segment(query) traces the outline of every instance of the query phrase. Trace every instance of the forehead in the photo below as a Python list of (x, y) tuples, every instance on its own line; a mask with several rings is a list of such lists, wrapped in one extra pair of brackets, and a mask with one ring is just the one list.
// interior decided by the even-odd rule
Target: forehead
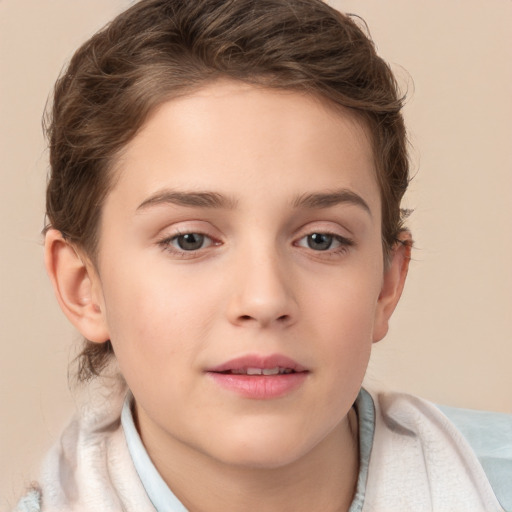
[(211, 84), (185, 96), (167, 101), (156, 109), (139, 132), (121, 154), (115, 167), (117, 181), (110, 195), (117, 200), (124, 198), (138, 203), (159, 189), (167, 187), (191, 190), (212, 190), (247, 198), (256, 196), (258, 192), (268, 196), (286, 191), (295, 196), (317, 190), (348, 188), (361, 195), (368, 197), (369, 202), (379, 201), (371, 142), (365, 125), (353, 112), (311, 95), (295, 91), (270, 89), (231, 81), (222, 81)]

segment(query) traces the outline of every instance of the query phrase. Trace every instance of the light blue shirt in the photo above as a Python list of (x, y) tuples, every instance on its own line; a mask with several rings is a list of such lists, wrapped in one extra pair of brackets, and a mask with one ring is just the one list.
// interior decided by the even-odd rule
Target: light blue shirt
[[(477, 456), (502, 507), (507, 511), (512, 511), (512, 420), (510, 415), (440, 406), (439, 408), (454, 424), (470, 444)], [(130, 394), (124, 403), (121, 420), (130, 454), (137, 472), (149, 498), (157, 512), (187, 512), (187, 510), (169, 488), (155, 468), (144, 447), (135, 426), (131, 410), (133, 398)], [(359, 425), (359, 472), (356, 490), (349, 512), (361, 512), (364, 503), (368, 474), (368, 470), (375, 429), (375, 408), (371, 396), (362, 388), (355, 404)]]
[(133, 402), (133, 397), (130, 392), (125, 401), (121, 415), (121, 422), (124, 430), (128, 448), (136, 470), (149, 498), (157, 512), (187, 512), (187, 510), (169, 488), (156, 469), (143, 445), (134, 423), (131, 406)]

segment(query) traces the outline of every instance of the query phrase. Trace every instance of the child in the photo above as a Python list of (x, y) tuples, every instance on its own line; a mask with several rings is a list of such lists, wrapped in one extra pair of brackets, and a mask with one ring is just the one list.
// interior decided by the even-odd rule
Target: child
[(79, 412), (45, 462), (41, 481), (20, 503), (18, 510), (296, 511), (503, 510), (510, 504), (510, 461), (478, 457), (503, 444), (512, 420), (504, 415), (488, 428), (486, 415), (478, 429), (491, 429), (495, 438), (477, 446), (466, 418), (451, 414), (465, 436), (434, 406), (417, 398), (395, 394), (371, 394), (360, 388), (373, 343), (383, 338), (405, 282), (412, 240), (404, 226), (399, 204), (408, 184), (408, 165), (401, 102), (392, 73), (354, 22), (317, 0), (141, 0), (80, 48), (57, 84), (49, 126), (51, 173), (47, 194), (46, 265), (62, 310), (86, 339), (78, 370), (82, 393)]

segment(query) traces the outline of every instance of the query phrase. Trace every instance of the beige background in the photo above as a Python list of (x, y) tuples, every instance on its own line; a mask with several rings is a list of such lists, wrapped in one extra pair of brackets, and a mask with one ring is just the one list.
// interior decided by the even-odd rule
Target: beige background
[[(359, 13), (366, 19), (381, 54), (392, 63), (402, 85), (410, 90), (406, 116), (410, 131), (415, 175), (406, 204), (416, 210), (410, 222), (417, 244), (406, 291), (387, 339), (375, 348), (367, 379), (369, 384), (405, 390), (444, 404), (512, 412), (512, 148), (512, 39), (511, 35), (512, 1), (506, 0), (431, 0), (427, 2), (407, 0), (332, 0), (332, 4), (346, 11)], [(129, 2), (120, 0), (0, 0), (0, 260), (0, 415), (0, 509), (4, 509), (36, 473), (37, 462), (62, 427), (73, 406), (67, 386), (66, 364), (78, 339), (58, 309), (42, 266), (41, 229), (43, 225), (43, 199), (47, 158), (39, 122), (47, 96), (60, 69), (77, 45)]]

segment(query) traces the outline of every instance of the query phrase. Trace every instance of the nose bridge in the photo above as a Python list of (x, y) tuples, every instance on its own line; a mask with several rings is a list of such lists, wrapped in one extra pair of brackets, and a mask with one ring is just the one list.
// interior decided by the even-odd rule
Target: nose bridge
[(236, 256), (234, 266), (233, 294), (230, 301), (229, 310), (230, 320), (235, 323), (252, 322), (265, 326), (274, 322), (289, 323), (295, 318), (297, 307), (292, 288), (291, 269), (273, 241), (258, 242), (254, 239), (243, 246)]

